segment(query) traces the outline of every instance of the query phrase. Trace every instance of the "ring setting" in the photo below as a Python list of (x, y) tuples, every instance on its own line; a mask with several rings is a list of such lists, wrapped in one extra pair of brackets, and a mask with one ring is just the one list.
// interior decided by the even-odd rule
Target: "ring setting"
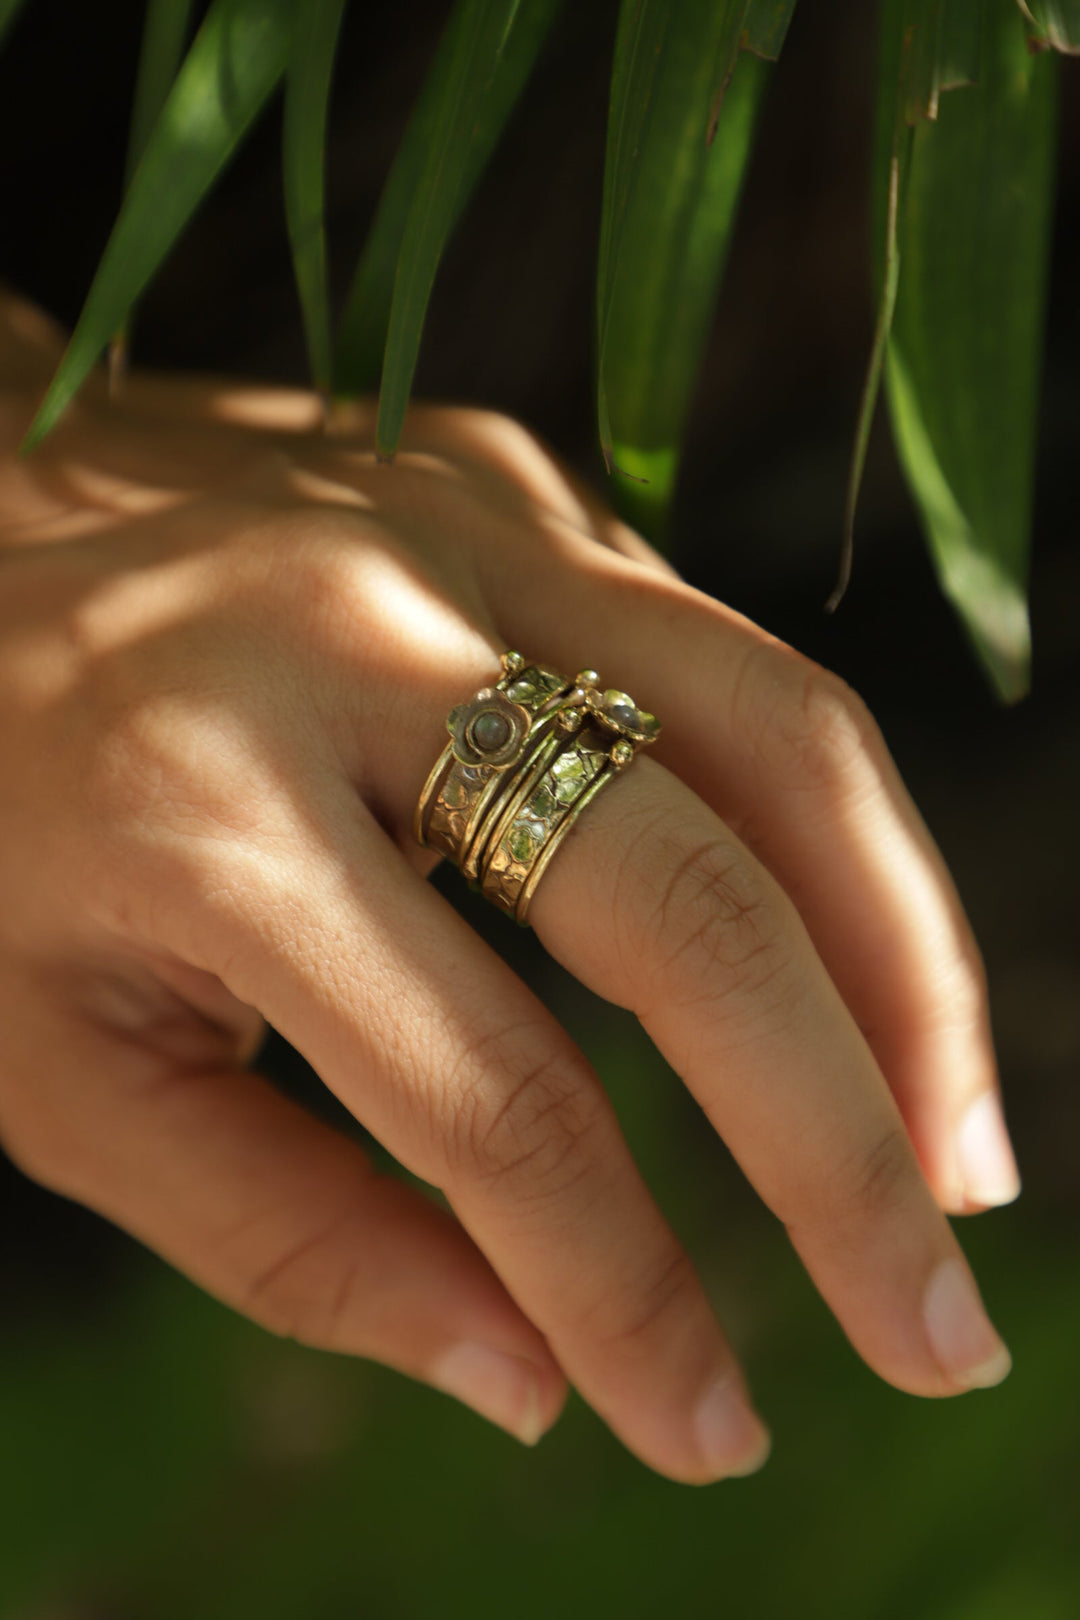
[(523, 924), (541, 874), (581, 813), (604, 786), (631, 765), (639, 749), (654, 742), (661, 731), (660, 721), (619, 688), (602, 688), (597, 671), (583, 668), (571, 680), (545, 664), (529, 664), (519, 652), (503, 652), (501, 678), (451, 709), (446, 722), (450, 738), (427, 779), (417, 805), (413, 828), (418, 842), (448, 857), (491, 902)]
[(447, 728), (451, 735), (453, 756), (463, 765), (486, 765), (495, 770), (507, 769), (516, 762), (529, 729), (531, 718), (530, 711), (494, 687), (480, 689), (467, 703), (455, 706), (447, 717)]
[(601, 725), (623, 737), (639, 743), (650, 743), (660, 735), (660, 723), (655, 716), (641, 709), (627, 693), (611, 688), (601, 692), (595, 687), (586, 692), (585, 701), (587, 707)]

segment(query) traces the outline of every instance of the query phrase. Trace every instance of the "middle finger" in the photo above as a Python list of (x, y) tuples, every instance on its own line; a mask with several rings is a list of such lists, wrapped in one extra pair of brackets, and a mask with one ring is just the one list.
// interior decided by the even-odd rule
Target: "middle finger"
[(863, 1357), (886, 1379), (913, 1393), (937, 1396), (999, 1381), (1008, 1369), (1008, 1354), (986, 1316), (970, 1270), (922, 1175), (898, 1108), (869, 1047), (815, 951), (796, 909), (779, 884), (688, 786), (646, 757), (588, 808), (543, 877), (528, 915), (541, 938), (566, 967), (601, 995), (634, 1011), (667, 1059), (686, 1082), (760, 1193), (786, 1226), (813, 1279)]

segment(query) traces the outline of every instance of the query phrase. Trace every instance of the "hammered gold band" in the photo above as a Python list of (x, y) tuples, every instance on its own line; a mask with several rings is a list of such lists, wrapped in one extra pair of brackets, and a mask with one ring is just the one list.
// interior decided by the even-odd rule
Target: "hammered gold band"
[(639, 747), (653, 742), (661, 730), (657, 719), (639, 708), (623, 691), (601, 690), (595, 670), (581, 670), (571, 681), (544, 664), (527, 664), (519, 653), (503, 653), (500, 680), (452, 709), (446, 720), (450, 739), (429, 775), (417, 804), (413, 827), (418, 842), (450, 858), (494, 905), (523, 924), (540, 877), (579, 815), (606, 784), (630, 765)]

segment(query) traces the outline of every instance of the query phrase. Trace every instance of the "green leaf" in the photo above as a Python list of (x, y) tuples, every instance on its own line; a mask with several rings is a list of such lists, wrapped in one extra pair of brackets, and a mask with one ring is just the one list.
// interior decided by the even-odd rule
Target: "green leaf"
[(939, 93), (977, 83), (980, 76), (984, 15), (987, 0), (939, 0), (938, 48), (934, 89)]
[(608, 310), (603, 379), (610, 426), (615, 502), (630, 523), (656, 540), (663, 533), (674, 485), (686, 418), (702, 360), (769, 67), (749, 55), (740, 58), (721, 108), (712, 145), (704, 140), (714, 85), (713, 74), (690, 33), (670, 41), (652, 91), (655, 105), (649, 140), (643, 147), (623, 224)]
[(215, 0), (185, 60), (130, 185), (71, 340), (22, 448), (29, 450), (50, 431), (161, 264), (283, 74), (291, 40), (295, 0)]
[(25, 0), (0, 0), (0, 43), (2, 43), (7, 32)]
[(346, 0), (308, 0), (303, 11), (297, 11), (293, 46), (287, 70), (283, 135), (283, 176), (287, 219), (313, 384), (325, 397), (331, 381), (331, 349), (324, 224), (325, 206), (324, 162), (326, 126), (334, 57)]
[[(686, 318), (684, 334), (703, 333), (712, 293), (702, 297), (709, 257), (719, 271), (726, 229), (710, 234), (697, 216), (707, 180), (718, 181), (709, 162), (709, 140), (717, 126), (722, 98), (734, 71), (748, 10), (748, 0), (684, 0), (677, 8), (662, 0), (621, 0), (612, 73), (597, 280), (597, 404), (600, 445), (609, 472), (615, 466), (613, 413), (620, 401), (609, 398), (609, 374), (622, 344), (652, 341), (654, 357), (662, 349), (664, 334), (655, 332), (659, 319), (673, 315), (655, 300), (669, 295), (672, 278), (679, 293), (676, 255), (662, 238), (675, 222), (683, 234), (675, 251), (696, 248), (693, 310)], [(646, 445), (648, 474), (617, 464), (625, 476), (656, 480), (658, 516), (674, 478), (675, 442)], [(679, 427), (693, 376), (687, 377), (684, 348), (672, 371), (684, 395), (679, 415)], [(627, 308), (637, 300), (651, 331), (635, 335), (628, 327)], [(640, 301), (635, 282), (645, 272), (660, 277)]]
[(744, 49), (765, 60), (774, 61), (778, 60), (794, 12), (795, 0), (750, 0), (745, 19), (742, 43)]
[(381, 378), (376, 444), (379, 456), (390, 458), (396, 449), (411, 388), (428, 301), (444, 247), (523, 87), (563, 0), (458, 0), (391, 172), (350, 292), (338, 342), (335, 385), (343, 393), (362, 392)]
[(842, 539), (841, 561), (836, 585), (825, 604), (825, 612), (834, 612), (847, 592), (852, 570), (857, 506), (899, 288), (900, 259), (898, 227), (909, 167), (912, 132), (905, 124), (905, 73), (901, 71), (898, 81), (885, 81), (892, 86), (893, 115), (891, 140), (888, 149), (883, 236), (878, 273), (878, 308), (870, 355), (860, 401), (847, 482)]
[[(979, 77), (985, 0), (905, 0), (902, 30), (907, 45), (904, 50), (905, 112), (907, 124), (913, 125), (922, 118), (937, 119), (941, 92), (975, 83)], [(999, 7), (1003, 0), (990, 0)]]
[[(1028, 52), (1022, 18), (1005, 0), (994, 0), (985, 8), (981, 82), (941, 101), (937, 122), (923, 122), (914, 130), (899, 229), (900, 284), (885, 366), (886, 388), (898, 454), (923, 522), (942, 588), (954, 604), (999, 694), (1008, 701), (1021, 696), (1029, 683), (1030, 641), (1026, 597), (1035, 435), (1042, 346), (1055, 134), (1056, 82), (1054, 58)], [(900, 0), (886, 0), (885, 19), (892, 45), (883, 52), (884, 94), (895, 81), (895, 59), (902, 23)]]
[(151, 131), (172, 89), (183, 54), (191, 17), (192, 0), (148, 0), (141, 44), (128, 146), (125, 181), (126, 188), (145, 149)]
[[(191, 17), (191, 0), (148, 0), (143, 30), (129, 135), (124, 184), (126, 190), (144, 151), (151, 131), (166, 101), (175, 79), (183, 54)], [(110, 382), (115, 386), (126, 365), (130, 319), (111, 337), (109, 349)]]
[[(899, 285), (900, 256), (898, 230), (910, 161), (913, 123), (931, 112), (937, 116), (941, 74), (936, 51), (941, 44), (940, 11), (931, 12), (924, 0), (902, 0), (901, 8), (882, 30), (882, 55), (875, 119), (875, 138), (878, 157), (878, 183), (874, 192), (874, 270), (877, 311), (873, 340), (861, 394), (847, 481), (840, 562), (836, 585), (825, 604), (825, 612), (834, 612), (847, 592), (853, 565), (855, 520), (870, 436), (878, 400)], [(913, 74), (922, 78), (922, 94), (913, 97), (910, 88)]]
[(1021, 10), (1032, 26), (1033, 38), (1042, 45), (1069, 54), (1080, 54), (1080, 0), (1026, 0), (1017, 0)]

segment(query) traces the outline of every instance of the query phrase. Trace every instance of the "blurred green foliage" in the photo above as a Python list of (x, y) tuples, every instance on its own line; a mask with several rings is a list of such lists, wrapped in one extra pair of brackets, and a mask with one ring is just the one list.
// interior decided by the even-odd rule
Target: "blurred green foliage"
[[(850, 572), (856, 504), (883, 365), (895, 445), (943, 587), (1000, 697), (1011, 702), (1028, 690), (1030, 664), (1027, 585), (1050, 221), (1057, 146), (1057, 55), (1080, 49), (1078, 0), (880, 0), (881, 67), (877, 93), (876, 211), (890, 197), (884, 252), (878, 227), (879, 315), (854, 435), (836, 605)], [(283, 79), (286, 85), (282, 175), (286, 215), (313, 384), (324, 396), (379, 387), (375, 453), (391, 461), (401, 440), (430, 300), (444, 253), (562, 10), (562, 0), (456, 0), (386, 182), (335, 337), (327, 272), (325, 147), (335, 56), (347, 0), (212, 0), (184, 58), (189, 0), (151, 0), (146, 15), (123, 202), (67, 350), (24, 441), (28, 451), (54, 427), (110, 342), (117, 378), (130, 314)], [(763, 61), (737, 71), (741, 52), (775, 60), (786, 38), (796, 0), (620, 0), (612, 57), (604, 182), (598, 229), (595, 340), (596, 428), (616, 507), (653, 540), (665, 538), (685, 434), (769, 77)], [(17, 1), (0, 0), (1, 35)]]

